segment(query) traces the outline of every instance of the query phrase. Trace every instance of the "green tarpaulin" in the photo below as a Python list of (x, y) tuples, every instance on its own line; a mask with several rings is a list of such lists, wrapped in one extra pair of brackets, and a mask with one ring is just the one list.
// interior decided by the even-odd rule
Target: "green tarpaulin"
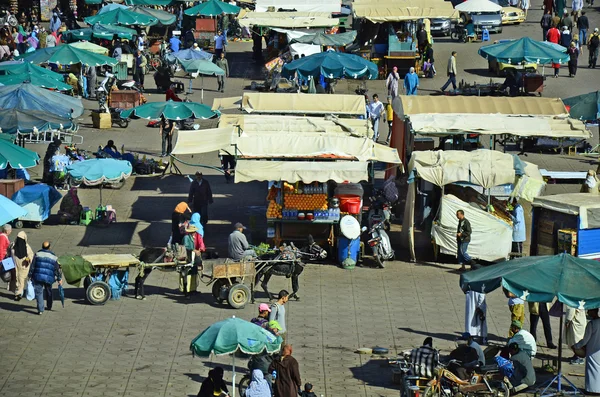
[(83, 278), (94, 273), (95, 270), (91, 263), (78, 255), (72, 255), (66, 254), (59, 257), (58, 261), (61, 267), (63, 273), (63, 277), (68, 284), (78, 286)]
[(564, 99), (563, 102), (569, 109), (569, 113), (572, 118), (588, 121), (592, 121), (600, 119), (600, 91), (596, 91)]

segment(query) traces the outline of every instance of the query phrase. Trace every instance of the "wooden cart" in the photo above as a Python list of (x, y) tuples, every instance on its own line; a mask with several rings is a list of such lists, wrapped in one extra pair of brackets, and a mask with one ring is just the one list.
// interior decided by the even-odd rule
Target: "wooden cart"
[[(208, 279), (205, 283), (207, 286), (212, 284), (212, 293), (217, 302), (221, 303), (226, 300), (230, 306), (236, 309), (243, 308), (248, 302), (253, 301), (254, 287), (256, 273), (255, 262), (253, 261), (229, 262), (232, 260), (228, 259), (225, 263), (219, 264), (215, 264), (209, 269), (209, 266), (205, 267), (201, 275), (201, 280)], [(210, 273), (204, 273), (204, 270), (209, 270)]]
[(117, 270), (125, 270), (128, 274), (129, 267), (140, 266), (140, 260), (131, 254), (101, 254), (97, 255), (83, 255), (82, 258), (91, 263), (96, 272), (87, 276), (84, 280), (84, 286), (86, 293), (87, 300), (93, 305), (105, 304), (110, 298), (112, 294), (109, 284), (110, 279)]

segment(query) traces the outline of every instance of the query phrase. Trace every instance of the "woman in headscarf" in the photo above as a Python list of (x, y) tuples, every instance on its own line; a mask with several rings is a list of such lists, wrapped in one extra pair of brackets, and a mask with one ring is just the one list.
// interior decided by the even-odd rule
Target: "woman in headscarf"
[(198, 227), (200, 219), (199, 214), (196, 213), (192, 215), (192, 219), (185, 230), (186, 233), (183, 239), (183, 243), (187, 252), (187, 263), (191, 263), (192, 267), (183, 267), (180, 271), (179, 285), (180, 291), (184, 293), (187, 300), (191, 299), (190, 293), (191, 294), (195, 293), (199, 284), (198, 274), (202, 267), (202, 254), (206, 249), (204, 244), (203, 237)]
[(59, 211), (58, 213), (61, 218), (61, 221), (68, 223), (75, 224), (79, 221), (83, 208), (78, 197), (78, 191), (76, 187), (72, 187), (68, 192), (63, 198), (61, 202)]
[(200, 234), (203, 238), (204, 234), (204, 230), (203, 227), (201, 223), (201, 217), (199, 213), (193, 213), (190, 220), (189, 224), (197, 227), (199, 235)]
[(598, 181), (596, 177), (596, 172), (593, 170), (589, 170), (587, 174), (586, 179), (583, 184), (580, 191), (582, 193), (584, 193), (599, 194)]
[(270, 383), (264, 378), (263, 372), (259, 369), (254, 369), (252, 372), (252, 379), (246, 391), (246, 397), (272, 397), (272, 392)]
[(226, 395), (229, 395), (229, 392), (225, 382), (223, 379), (224, 371), (222, 367), (216, 367), (208, 372), (208, 376), (202, 383), (200, 390), (197, 396), (200, 397), (218, 397)]
[(29, 267), (34, 257), (34, 253), (33, 251), (27, 242), (27, 236), (24, 231), (20, 231), (17, 236), (13, 244), (11, 255), (15, 265), (15, 272), (16, 276), (11, 281), (11, 289), (15, 294), (15, 300), (18, 301), (22, 298), (23, 292), (30, 268)]
[(186, 202), (180, 202), (175, 208), (172, 214), (172, 244), (182, 244), (184, 234), (182, 233), (181, 228), (182, 224), (190, 218), (187, 216), (191, 214), (191, 210)]

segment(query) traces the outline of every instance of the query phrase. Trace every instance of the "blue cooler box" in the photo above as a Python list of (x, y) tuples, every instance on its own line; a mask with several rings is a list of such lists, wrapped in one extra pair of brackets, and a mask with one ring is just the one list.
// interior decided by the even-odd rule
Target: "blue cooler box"
[(338, 261), (340, 265), (344, 265), (344, 261), (349, 258), (351, 258), (355, 265), (358, 261), (358, 257), (360, 249), (360, 238), (355, 239), (351, 240), (341, 235), (338, 239)]

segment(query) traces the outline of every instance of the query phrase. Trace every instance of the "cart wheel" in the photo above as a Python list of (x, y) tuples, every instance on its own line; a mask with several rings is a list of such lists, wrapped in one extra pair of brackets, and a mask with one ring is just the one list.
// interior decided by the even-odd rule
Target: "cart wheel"
[(127, 128), (128, 126), (129, 121), (126, 119), (123, 119), (119, 120), (118, 124), (120, 128)]
[(37, 223), (33, 226), (37, 229), (41, 229), (42, 225), (42, 223), (40, 222)]
[(108, 284), (102, 281), (96, 281), (91, 284), (87, 289), (86, 294), (88, 301), (93, 305), (98, 305), (103, 304), (110, 298), (111, 294), (110, 288)]
[(240, 309), (244, 307), (249, 302), (251, 294), (249, 287), (243, 284), (235, 284), (230, 288), (228, 297), (228, 301), (229, 305), (236, 309)]
[(14, 222), (14, 227), (17, 229), (23, 228), (23, 222), (19, 220), (18, 220)]
[(221, 288), (227, 284), (225, 280), (221, 279), (217, 279), (213, 284), (212, 291), (213, 296), (215, 299), (219, 304), (223, 302), (223, 301), (220, 297), (220, 292)]
[(152, 69), (152, 70), (157, 71), (162, 65), (162, 61), (158, 58), (152, 58), (149, 63), (149, 64)]
[(246, 392), (249, 386), (251, 380), (249, 374), (246, 374), (239, 382), (238, 390), (240, 397), (244, 397), (246, 396)]

